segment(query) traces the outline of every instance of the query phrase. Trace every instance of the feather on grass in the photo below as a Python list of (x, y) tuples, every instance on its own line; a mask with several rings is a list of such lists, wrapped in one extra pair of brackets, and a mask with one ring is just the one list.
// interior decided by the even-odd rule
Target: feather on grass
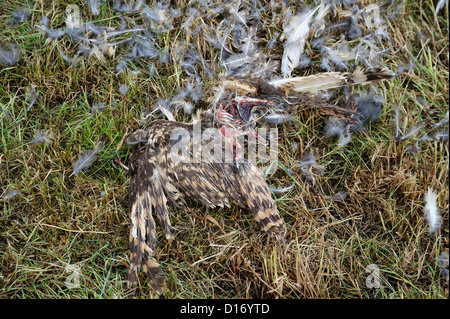
[(100, 11), (100, 4), (103, 2), (105, 2), (105, 0), (89, 0), (85, 1), (87, 2), (89, 9), (93, 15), (99, 15)]
[(35, 84), (31, 84), (29, 88), (29, 92), (27, 97), (28, 105), (26, 110), (27, 112), (31, 110), (32, 107), (35, 103), (37, 99), (37, 95), (36, 86)]
[(21, 23), (28, 19), (31, 15), (31, 13), (29, 10), (23, 9), (19, 9), (19, 10), (12, 12), (12, 14), (10, 20), (8, 20), (7, 24), (10, 25), (16, 25)]
[(295, 184), (295, 181), (294, 183), (287, 187), (281, 188), (277, 188), (269, 185), (268, 187), (271, 192), (276, 195), (281, 194), (288, 192), (294, 188)]
[(284, 77), (288, 77), (291, 75), (292, 71), (297, 65), (299, 61), (308, 35), (310, 31), (310, 25), (314, 13), (319, 9), (319, 5), (316, 8), (307, 10), (291, 18), (290, 23), (285, 27), (284, 32), (280, 39), (286, 39), (282, 60), (281, 70)]

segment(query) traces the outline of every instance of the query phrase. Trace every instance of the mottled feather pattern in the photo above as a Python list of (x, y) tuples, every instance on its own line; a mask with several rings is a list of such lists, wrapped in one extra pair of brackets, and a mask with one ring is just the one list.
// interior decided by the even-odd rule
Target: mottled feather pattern
[(302, 77), (298, 77), (274, 80), (268, 83), (271, 85), (286, 92), (288, 96), (291, 93), (316, 93), (320, 91), (331, 89), (338, 88), (344, 85), (361, 85), (375, 82), (380, 80), (393, 78), (395, 75), (392, 71), (380, 68), (365, 68), (365, 69), (358, 67), (352, 72), (326, 72)]
[[(207, 129), (215, 127), (215, 114), (211, 109), (198, 114), (191, 124), (173, 121), (157, 120), (150, 123), (146, 129), (136, 131), (127, 137), (126, 143), (133, 148), (129, 171), (131, 178), (129, 195), (132, 224), (130, 236), (130, 261), (129, 284), (136, 284), (141, 265), (146, 273), (150, 284), (157, 292), (163, 291), (164, 275), (155, 258), (156, 238), (156, 227), (152, 214), (155, 213), (167, 239), (172, 237), (169, 215), (167, 204), (168, 200), (176, 210), (186, 206), (185, 199), (190, 197), (208, 207), (220, 207), (229, 206), (231, 202), (251, 212), (263, 231), (278, 242), (283, 240), (286, 230), (271, 193), (262, 173), (255, 164), (244, 160), (244, 163), (212, 161), (205, 149), (206, 140), (195, 141), (195, 127), (201, 127), (200, 136)], [(255, 97), (259, 102), (258, 107), (245, 118), (253, 116), (263, 122), (269, 122), (265, 117), (289, 119), (289, 114), (294, 113), (303, 108), (318, 108), (321, 112), (354, 125), (358, 124), (362, 115), (358, 111), (332, 105), (313, 93), (342, 86), (364, 84), (391, 78), (395, 75), (388, 70), (377, 68), (363, 69), (357, 68), (352, 72), (328, 72), (309, 76), (269, 81), (259, 78), (228, 77), (224, 81), (223, 90), (214, 102), (218, 106), (220, 102), (229, 103), (230, 93), (223, 94), (225, 89), (234, 95), (239, 94)], [(222, 153), (231, 151), (221, 142)], [(214, 139), (214, 133), (209, 138)], [(263, 96), (266, 100), (259, 100)]]
[(151, 123), (147, 130), (139, 130), (131, 134), (127, 139), (127, 144), (133, 147), (129, 172), (131, 177), (129, 195), (132, 223), (132, 230), (130, 234), (130, 246), (131, 256), (130, 261), (129, 284), (135, 284), (141, 263), (146, 271), (151, 285), (158, 292), (162, 291), (162, 286), (164, 279), (161, 269), (154, 258), (156, 240), (155, 223), (152, 215), (153, 211), (158, 216), (160, 223), (167, 238), (171, 237), (169, 216), (166, 203), (168, 199), (176, 205), (183, 206), (185, 196), (196, 200), (209, 207), (220, 207), (229, 206), (230, 201), (250, 211), (266, 233), (279, 242), (284, 238), (285, 227), (261, 171), (252, 163), (243, 163), (237, 170), (236, 163), (214, 163), (206, 158), (197, 163), (192, 161), (192, 157), (183, 159), (179, 162), (174, 162), (170, 155), (172, 144), (170, 138), (171, 132), (178, 128), (186, 129), (192, 139), (193, 133), (193, 125), (169, 121), (158, 120)]

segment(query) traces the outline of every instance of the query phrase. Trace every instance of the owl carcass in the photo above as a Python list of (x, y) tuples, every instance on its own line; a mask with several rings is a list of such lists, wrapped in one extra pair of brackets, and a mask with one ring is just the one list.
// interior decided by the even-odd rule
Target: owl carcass
[(155, 259), (156, 233), (153, 211), (158, 218), (167, 239), (172, 237), (167, 202), (178, 208), (185, 206), (185, 197), (196, 200), (209, 207), (226, 206), (231, 202), (250, 211), (265, 232), (276, 241), (282, 241), (285, 234), (285, 226), (261, 171), (254, 163), (245, 158), (242, 145), (237, 141), (237, 137), (245, 136), (263, 144), (268, 143), (263, 137), (258, 135), (254, 127), (256, 122), (274, 114), (282, 116), (294, 112), (301, 107), (314, 107), (327, 114), (342, 118), (350, 123), (361, 121), (361, 114), (348, 108), (342, 108), (327, 104), (310, 94), (316, 90), (333, 88), (345, 85), (365, 84), (374, 81), (391, 78), (393, 74), (389, 71), (381, 69), (357, 69), (352, 73), (330, 72), (308, 77), (285, 79), (268, 83), (261, 80), (231, 79), (224, 80), (224, 87), (234, 94), (207, 111), (203, 111), (195, 121), (190, 124), (171, 121), (157, 120), (149, 124), (147, 129), (137, 131), (128, 136), (126, 142), (132, 149), (129, 165), (130, 184), (129, 193), (129, 203), (131, 211), (130, 252), (130, 268), (127, 282), (132, 285), (137, 283), (138, 275), (142, 266), (149, 279), (149, 284), (158, 292), (162, 292), (164, 277), (160, 266)]

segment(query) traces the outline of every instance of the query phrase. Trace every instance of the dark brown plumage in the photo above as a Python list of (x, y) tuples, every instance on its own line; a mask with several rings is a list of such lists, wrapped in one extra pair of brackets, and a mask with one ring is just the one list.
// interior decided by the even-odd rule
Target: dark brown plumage
[[(161, 292), (163, 280), (161, 268), (154, 258), (156, 243), (155, 223), (151, 213), (154, 211), (159, 220), (167, 239), (172, 237), (167, 207), (167, 200), (177, 207), (183, 206), (185, 196), (195, 199), (209, 207), (228, 206), (230, 201), (250, 211), (266, 233), (278, 241), (283, 239), (285, 231), (284, 225), (261, 171), (252, 163), (245, 160), (240, 164), (217, 162), (203, 151), (200, 161), (196, 163), (193, 155), (200, 150), (194, 141), (194, 125), (169, 121), (158, 120), (151, 123), (147, 129), (137, 131), (129, 136), (126, 142), (133, 147), (129, 165), (130, 183), (129, 197), (131, 210), (132, 226), (130, 233), (131, 264), (129, 274), (129, 284), (137, 283), (137, 274), (142, 264), (152, 286), (157, 292)], [(202, 118), (201, 129), (212, 128), (211, 113), (205, 111)], [(187, 156), (180, 154), (171, 156), (179, 151), (178, 147), (184, 143), (183, 138), (190, 150)], [(223, 154), (228, 151), (223, 144)], [(189, 133), (185, 136), (177, 133)]]
[[(229, 91), (242, 96), (234, 98), (228, 97), (211, 110), (204, 111), (197, 120), (190, 124), (171, 121), (157, 120), (149, 124), (147, 129), (137, 131), (128, 136), (126, 142), (132, 149), (129, 165), (130, 184), (129, 197), (132, 225), (130, 233), (130, 267), (128, 280), (131, 285), (136, 284), (141, 264), (149, 279), (149, 284), (158, 292), (162, 292), (164, 279), (161, 267), (155, 259), (156, 239), (155, 223), (152, 214), (156, 214), (167, 239), (172, 237), (170, 222), (166, 204), (168, 200), (177, 208), (185, 206), (184, 198), (189, 197), (209, 207), (228, 206), (230, 202), (249, 210), (265, 232), (277, 241), (282, 241), (286, 230), (262, 173), (255, 164), (246, 160), (241, 153), (241, 147), (234, 139), (238, 135), (258, 136), (253, 129), (258, 119), (264, 119), (263, 115), (295, 112), (299, 107), (316, 107), (328, 114), (342, 117), (350, 123), (358, 121), (358, 113), (349, 109), (332, 106), (305, 93), (307, 81), (301, 78), (292, 78), (290, 83), (287, 79), (269, 83), (256, 79), (226, 79), (223, 86)], [(311, 81), (321, 86), (320, 79), (325, 79), (326, 88), (348, 85), (361, 84), (392, 77), (392, 73), (382, 70), (369, 69), (346, 73), (335, 72), (320, 74), (314, 79), (310, 76)], [(216, 147), (220, 152), (220, 158), (215, 157)], [(288, 96), (290, 92), (297, 92), (295, 96)], [(208, 132), (208, 138), (204, 138), (204, 132)], [(252, 98), (242, 97), (246, 95), (256, 97)], [(261, 95), (267, 100), (259, 100)], [(210, 153), (212, 145), (215, 152)]]

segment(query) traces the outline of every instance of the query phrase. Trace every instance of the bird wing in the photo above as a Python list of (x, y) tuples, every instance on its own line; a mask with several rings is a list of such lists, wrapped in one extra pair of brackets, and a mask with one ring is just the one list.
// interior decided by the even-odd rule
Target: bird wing
[[(262, 173), (256, 165), (247, 161), (239, 165), (232, 162), (225, 162), (225, 154), (229, 151), (221, 138), (219, 141), (212, 131), (209, 140), (204, 138), (201, 142), (195, 143), (193, 135), (194, 128), (180, 123), (182, 127), (188, 131), (186, 143), (190, 150), (184, 156), (180, 154), (180, 158), (171, 156), (175, 152), (170, 148), (175, 146), (169, 142), (168, 134), (165, 134), (165, 138), (159, 140), (160, 149), (166, 150), (160, 153), (160, 166), (166, 169), (164, 173), (168, 176), (171, 184), (182, 193), (201, 202), (205, 205), (211, 207), (218, 206), (223, 207), (229, 205), (229, 199), (241, 207), (249, 209), (255, 219), (268, 235), (279, 241), (284, 237), (285, 230), (284, 224)], [(214, 146), (220, 145), (212, 152), (208, 147), (208, 140)], [(197, 161), (194, 160), (199, 153), (201, 153), (201, 160)], [(176, 137), (171, 139), (181, 143), (182, 139)], [(199, 150), (195, 148), (199, 145), (203, 147)], [(215, 152), (219, 152), (220, 156), (216, 156)]]

